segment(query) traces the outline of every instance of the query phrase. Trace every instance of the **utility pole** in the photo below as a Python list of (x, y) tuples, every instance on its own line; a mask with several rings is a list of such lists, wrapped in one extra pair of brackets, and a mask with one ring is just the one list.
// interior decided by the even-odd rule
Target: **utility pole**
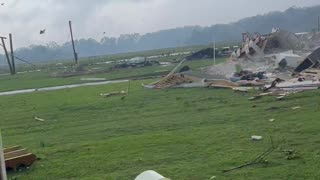
[(6, 47), (4, 39), (6, 39), (6, 37), (0, 37), (1, 41), (2, 41), (2, 45), (6, 56), (10, 71), (10, 72), (13, 76), (13, 72), (12, 67), (8, 53)]
[(77, 66), (78, 62), (78, 56), (76, 52), (75, 47), (73, 35), (72, 28), (72, 23), (73, 22), (69, 21), (69, 25), (71, 37), (72, 44), (74, 56), (75, 63)]
[(15, 63), (14, 54), (13, 47), (12, 34), (11, 33), (9, 34), (10, 46), (11, 60), (12, 66), (13, 74), (16, 74), (16, 70)]
[(216, 65), (216, 53), (215, 51), (216, 47), (215, 42), (213, 39), (213, 55), (214, 65)]
[(320, 32), (320, 16), (318, 16), (318, 32)]

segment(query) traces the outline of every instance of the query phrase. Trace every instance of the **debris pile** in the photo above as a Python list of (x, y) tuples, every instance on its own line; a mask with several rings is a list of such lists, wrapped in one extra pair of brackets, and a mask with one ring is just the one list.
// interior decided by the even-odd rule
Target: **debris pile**
[(114, 68), (127, 68), (142, 67), (151, 66), (155, 64), (159, 65), (159, 62), (157, 61), (151, 61), (146, 59), (148, 58), (138, 57), (134, 57), (136, 58), (128, 59), (127, 59), (120, 61), (115, 65), (114, 64)]
[(193, 80), (187, 76), (184, 75), (179, 73), (178, 73), (167, 76), (163, 79), (160, 80), (160, 81), (153, 83), (150, 85), (142, 85), (146, 88), (155, 89), (163, 89), (173, 87), (177, 87), (182, 84), (189, 84), (193, 82)]
[(100, 96), (104, 97), (119, 96), (124, 96), (128, 94), (127, 92), (122, 90), (123, 91), (117, 91), (106, 93), (101, 93)]
[(212, 58), (213, 52), (213, 48), (208, 48), (194, 53), (181, 62), (169, 75), (155, 83), (143, 86), (147, 88), (158, 89), (177, 87), (199, 87), (228, 88), (237, 91), (245, 92), (251, 89), (260, 88), (262, 93), (249, 99), (253, 100), (270, 95), (276, 95), (278, 100), (282, 100), (288, 95), (307, 90), (319, 89), (320, 85), (320, 33), (316, 34), (300, 33), (295, 34), (284, 30), (277, 29), (273, 29), (272, 33), (266, 35), (243, 33), (243, 42), (241, 47), (237, 50), (233, 52), (229, 61), (206, 69), (207, 74), (213, 75), (218, 78), (196, 78), (187, 73), (183, 72), (175, 73), (180, 65), (186, 60), (206, 58)]
[(299, 41), (299, 38), (293, 33), (283, 30), (278, 29), (274, 29), (270, 34), (265, 35), (261, 35), (258, 33), (254, 33), (254, 35), (252, 35), (248, 32), (242, 34), (243, 38), (242, 47), (241, 47), (232, 54), (232, 58), (235, 60), (241, 58), (256, 60), (258, 59), (263, 60), (265, 54), (272, 54), (270, 53), (280, 52), (284, 50), (297, 50), (302, 49), (303, 45), (301, 41)]
[[(272, 33), (266, 35), (262, 35), (255, 33), (253, 37), (250, 33), (243, 33), (243, 45), (231, 55), (231, 61), (235, 62), (238, 67), (250, 67), (249, 70), (241, 70), (233, 74), (230, 78), (231, 81), (236, 82), (243, 86), (245, 85), (243, 81), (247, 81), (247, 85), (251, 86), (261, 82), (263, 93), (253, 98), (254, 99), (267, 95), (278, 95), (280, 100), (290, 94), (300, 92), (306, 90), (318, 89), (320, 86), (320, 69), (319, 71), (320, 63), (320, 38), (320, 34), (299, 33), (295, 34), (284, 30), (277, 29), (273, 29)], [(252, 68), (255, 64), (259, 64), (257, 68)]]
[(304, 60), (296, 67), (294, 71), (296, 72), (300, 72), (306, 69), (311, 68), (319, 68), (320, 66), (320, 47), (314, 51)]

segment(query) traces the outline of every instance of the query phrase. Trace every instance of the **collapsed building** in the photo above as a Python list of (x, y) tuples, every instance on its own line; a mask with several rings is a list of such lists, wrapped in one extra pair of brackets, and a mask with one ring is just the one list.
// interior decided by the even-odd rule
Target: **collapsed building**
[(236, 50), (232, 55), (232, 59), (237, 59), (242, 58), (250, 60), (263, 60), (264, 56), (267, 54), (277, 53), (288, 50), (299, 50), (303, 49), (304, 45), (295, 34), (284, 30), (273, 30), (273, 32), (269, 34), (265, 35), (261, 35), (258, 33), (251, 34), (247, 32), (242, 34), (242, 47)]
[[(293, 33), (285, 30), (277, 29), (273, 29), (271, 33), (265, 35), (261, 35), (258, 33), (251, 34), (247, 32), (242, 34), (242, 46), (231, 54), (231, 59), (235, 61), (242, 61), (265, 62), (270, 65), (273, 64), (277, 68), (284, 69), (287, 67), (291, 68), (295, 68), (305, 61), (307, 59), (313, 59), (306, 64), (311, 64), (317, 67), (317, 61), (315, 57), (319, 57), (317, 53), (313, 53), (320, 47), (320, 33)], [(299, 68), (300, 72), (304, 69)], [(309, 68), (308, 66), (305, 68)]]
[[(320, 33), (292, 33), (284, 30), (274, 29), (271, 33), (266, 35), (261, 35), (255, 32), (253, 36), (249, 33), (243, 33), (243, 39), (242, 46), (232, 54), (231, 61), (236, 62), (238, 66), (244, 65), (244, 69), (249, 64), (252, 68), (252, 64), (260, 64), (260, 72), (258, 68), (249, 71), (241, 70), (240, 73), (234, 73), (230, 79), (245, 80), (256, 82), (260, 82), (264, 81), (265, 84), (264, 91), (274, 93), (276, 92), (281, 93), (284, 91), (300, 91), (312, 89), (316, 89), (320, 87), (320, 81), (318, 74), (320, 74), (319, 67), (320, 69)], [(261, 67), (265, 66), (265, 71), (261, 71)]]
[(239, 91), (246, 91), (253, 88), (259, 88), (264, 92), (257, 97), (268, 95), (281, 95), (280, 98), (292, 93), (300, 92), (305, 90), (318, 89), (320, 85), (320, 33), (292, 33), (288, 31), (278, 29), (274, 29), (271, 33), (266, 35), (243, 33), (243, 39), (242, 46), (233, 52), (229, 61), (211, 67), (206, 69), (207, 74), (219, 75), (218, 78), (198, 77), (191, 75), (187, 72), (177, 72), (177, 68), (186, 60), (200, 59), (205, 58), (211, 58), (213, 54), (213, 48), (208, 48), (194, 53), (181, 62), (174, 70), (165, 77), (158, 81), (149, 85), (142, 85), (146, 88), (157, 89), (185, 87), (201, 87), (224, 88), (228, 88)]

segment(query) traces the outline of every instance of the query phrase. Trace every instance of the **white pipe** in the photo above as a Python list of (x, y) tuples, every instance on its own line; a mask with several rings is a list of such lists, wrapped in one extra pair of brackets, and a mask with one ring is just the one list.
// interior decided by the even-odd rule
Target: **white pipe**
[(0, 180), (7, 180), (7, 176), (6, 171), (5, 161), (3, 151), (3, 146), (2, 142), (1, 129), (0, 132), (0, 167), (1, 165), (0, 169), (1, 167), (0, 176)]

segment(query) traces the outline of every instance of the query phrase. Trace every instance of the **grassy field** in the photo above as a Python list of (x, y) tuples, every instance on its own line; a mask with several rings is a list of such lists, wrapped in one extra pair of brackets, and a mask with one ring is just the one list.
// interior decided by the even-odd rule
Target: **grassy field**
[[(121, 101), (121, 97), (101, 98), (100, 93), (126, 89), (127, 84), (118, 84), (96, 87), (89, 87), (64, 90), (53, 92), (47, 92), (1, 97), (1, 122), (3, 139), (6, 146), (17, 145), (22, 145), (27, 148), (41, 158), (29, 170), (9, 174), (19, 179), (132, 179), (142, 171), (152, 169), (172, 179), (208, 179), (214, 175), (219, 179), (314, 179), (320, 175), (318, 170), (320, 153), (319, 148), (319, 91), (302, 93), (291, 97), (284, 101), (276, 101), (271, 97), (254, 102), (248, 101), (249, 94), (238, 94), (228, 90), (208, 89), (190, 89), (152, 90), (142, 89), (139, 81), (135, 81), (132, 85), (130, 96)], [(250, 167), (223, 174), (221, 170), (242, 164), (254, 158), (270, 147), (269, 136), (272, 136), (275, 143), (282, 141), (280, 148), (268, 157), (269, 164)], [(297, 151), (297, 160), (286, 160), (285, 155), (282, 151), (288, 149)], [(265, 139), (256, 143), (250, 140), (251, 135), (262, 135)], [(33, 119), (34, 115), (43, 118), (46, 122), (39, 122)], [(301, 109), (291, 110), (295, 106), (301, 106)], [(275, 118), (275, 122), (269, 122), (270, 118)]]
[[(127, 89), (128, 83), (79, 88), (0, 97), (0, 121), (4, 146), (23, 145), (40, 158), (30, 168), (17, 172), (9, 172), (9, 178), (16, 179), (97, 179), (123, 180), (132, 179), (145, 170), (152, 169), (171, 179), (196, 180), (208, 180), (215, 175), (217, 179), (241, 179), (245, 180), (268, 179), (317, 179), (320, 175), (318, 168), (320, 164), (319, 123), (320, 91), (311, 91), (293, 95), (282, 101), (276, 101), (274, 97), (266, 97), (253, 102), (248, 100), (255, 92), (244, 94), (222, 89), (197, 88), (187, 89), (150, 90), (141, 88), (141, 83), (147, 83), (155, 80), (139, 80), (131, 82), (130, 94), (125, 98), (117, 97), (103, 98), (98, 94)], [(81, 83), (80, 77), (64, 78), (50, 77), (51, 69), (40, 72), (0, 77), (0, 91), (43, 87), (77, 83)], [(141, 75), (160, 70), (171, 70), (175, 65), (165, 67), (153, 67), (125, 69), (93, 76), (110, 79)], [(222, 174), (222, 170), (241, 165), (255, 158), (271, 146), (270, 136), (275, 144), (281, 144), (267, 159), (269, 163), (252, 166)], [(186, 63), (194, 70), (212, 64), (212, 60), (200, 60)], [(249, 138), (253, 135), (262, 135), (264, 140), (254, 142)], [(289, 161), (285, 151), (294, 151)], [(45, 119), (45, 122), (35, 121), (35, 116)], [(300, 109), (292, 110), (299, 105)], [(275, 119), (274, 123), (268, 120)]]
[[(158, 66), (154, 66), (139, 68), (132, 68), (116, 69), (109, 73), (104, 73), (92, 75), (80, 76), (71, 77), (69, 78), (53, 77), (52, 74), (58, 70), (44, 69), (40, 72), (36, 72), (23, 74), (18, 74), (14, 76), (0, 76), (0, 92), (20, 89), (35, 88), (54, 86), (61, 85), (81, 83), (85, 82), (80, 80), (83, 77), (95, 77), (106, 78), (107, 80), (120, 79), (124, 78), (124, 79), (137, 76), (143, 76), (143, 75), (161, 71), (171, 71), (177, 64), (173, 64), (165, 67)], [(205, 60), (189, 61), (184, 63), (183, 65), (188, 65), (193, 71), (197, 71), (199, 68), (207, 66), (212, 65), (212, 59), (203, 59)], [(219, 58), (221, 59), (217, 59), (217, 62), (221, 62), (225, 60), (224, 58)]]

